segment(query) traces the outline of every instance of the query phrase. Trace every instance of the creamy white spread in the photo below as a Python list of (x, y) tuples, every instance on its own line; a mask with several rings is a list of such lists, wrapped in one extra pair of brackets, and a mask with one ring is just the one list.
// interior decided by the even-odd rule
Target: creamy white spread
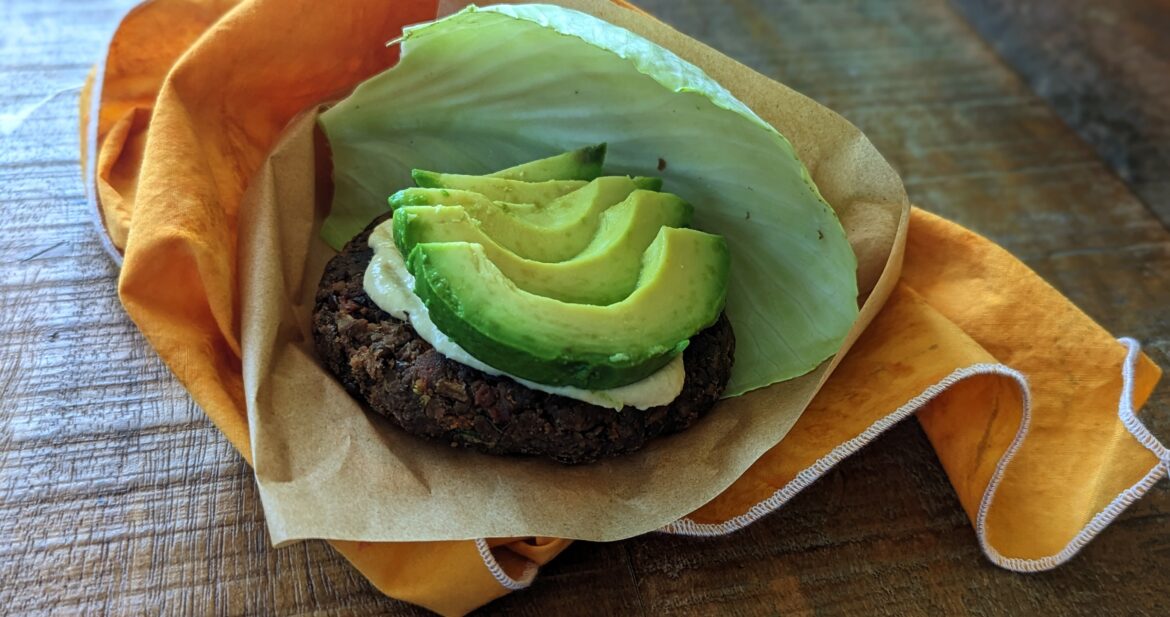
[(387, 221), (376, 228), (369, 237), (369, 245), (375, 253), (364, 275), (363, 285), (366, 292), (379, 307), (397, 319), (409, 321), (416, 332), (445, 357), (489, 374), (506, 376), (530, 389), (542, 391), (604, 407), (619, 409), (627, 405), (642, 409), (668, 404), (680, 395), (685, 377), (683, 358), (681, 354), (660, 370), (638, 382), (607, 390), (589, 390), (572, 387), (555, 387), (527, 381), (491, 367), (476, 359), (438, 329), (431, 320), (425, 306), (413, 291), (414, 279), (405, 266), (404, 260), (392, 237), (391, 223)]

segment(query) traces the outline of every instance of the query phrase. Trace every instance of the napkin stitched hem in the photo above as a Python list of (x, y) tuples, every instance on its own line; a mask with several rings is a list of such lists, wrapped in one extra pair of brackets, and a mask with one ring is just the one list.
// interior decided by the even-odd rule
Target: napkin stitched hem
[[(1025, 431), (1029, 416), (1030, 403), (1026, 378), (1021, 373), (1001, 364), (980, 363), (957, 369), (937, 383), (927, 387), (924, 391), (890, 414), (879, 419), (855, 437), (841, 444), (800, 472), (790, 481), (766, 499), (758, 503), (744, 513), (721, 523), (701, 523), (685, 518), (660, 528), (659, 532), (678, 535), (709, 537), (724, 535), (738, 531), (754, 523), (777, 510), (844, 460), (858, 451), (891, 428), (916, 412), (936, 397), (963, 380), (974, 376), (997, 374), (1011, 377), (1017, 380), (1025, 394), (1025, 403), (1020, 428)], [(1020, 441), (1020, 433), (1016, 437), (1004, 458), (1009, 458)]]
[[(1063, 549), (1054, 555), (1036, 559), (1006, 558), (987, 543), (984, 525), (986, 512), (994, 496), (994, 492), (1002, 476), (1001, 470), (1009, 463), (1018, 445), (1015, 441), (1005, 455), (996, 471), (980, 509), (976, 530), (985, 555), (996, 564), (1008, 569), (1023, 572), (1038, 572), (1053, 569), (1069, 560), (1110, 524), (1130, 505), (1138, 500), (1157, 482), (1170, 472), (1170, 451), (1156, 439), (1134, 413), (1133, 404), (1133, 394), (1136, 364), (1140, 355), (1141, 345), (1134, 339), (1126, 337), (1117, 340), (1127, 347), (1127, 354), (1122, 366), (1122, 390), (1118, 405), (1118, 415), (1122, 423), (1137, 441), (1152, 452), (1159, 460), (1142, 479), (1120, 493), (1103, 509), (1094, 516), (1077, 535), (1073, 537)], [(1025, 399), (1025, 420), (1029, 412), (1028, 405)], [(1022, 441), (1022, 434), (1017, 436), (1017, 441)]]
[(1031, 417), (1031, 389), (1024, 374), (1005, 365), (980, 363), (958, 369), (925, 390), (892, 413), (878, 420), (856, 437), (840, 445), (802, 471), (777, 491), (742, 514), (721, 523), (699, 523), (685, 517), (661, 528), (659, 532), (679, 535), (709, 537), (725, 535), (738, 531), (774, 512), (837, 465), (958, 382), (979, 375), (1000, 375), (1017, 380), (1023, 395), (1023, 406), (1019, 429), (996, 467), (981, 502), (976, 521), (976, 532), (983, 552), (995, 565), (1018, 572), (1038, 572), (1052, 569), (1069, 560), (1133, 503), (1142, 497), (1156, 482), (1170, 473), (1170, 450), (1160, 443), (1137, 417), (1132, 406), (1136, 363), (1140, 355), (1140, 344), (1132, 338), (1122, 338), (1117, 341), (1127, 347), (1127, 354), (1122, 366), (1123, 385), (1118, 404), (1118, 416), (1133, 437), (1160, 460), (1141, 480), (1121, 493), (1089, 521), (1081, 531), (1060, 551), (1054, 555), (1035, 559), (1005, 557), (989, 544), (985, 526), (986, 518), (1006, 469), (1027, 436)]
[[(120, 271), (123, 263), (123, 255), (114, 244), (103, 218), (97, 187), (98, 179), (96, 171), (100, 146), (98, 131), (102, 97), (108, 54), (103, 54), (100, 59), (94, 66), (87, 80), (89, 88), (89, 98), (87, 102), (83, 95), (80, 103), (84, 106), (88, 101), (88, 109), (81, 110), (87, 115), (84, 137), (85, 159), (82, 163), (83, 182), (90, 221), (94, 225), (100, 244)], [(108, 50), (112, 45), (121, 23), (134, 9), (130, 9), (110, 31), (103, 48)]]
[(539, 568), (535, 562), (528, 561), (519, 579), (508, 575), (496, 559), (486, 539), (480, 538), (475, 540), (475, 544), (480, 556), (488, 570), (499, 584), (510, 591), (522, 590), (530, 586), (538, 572)]

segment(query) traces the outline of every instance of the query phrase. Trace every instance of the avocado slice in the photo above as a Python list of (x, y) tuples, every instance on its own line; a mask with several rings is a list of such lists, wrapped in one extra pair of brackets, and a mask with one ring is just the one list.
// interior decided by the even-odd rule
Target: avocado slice
[(555, 180), (592, 180), (601, 175), (607, 147), (606, 143), (596, 144), (546, 158), (525, 163), (489, 174), (489, 177), (536, 182)]
[[(554, 200), (543, 207), (539, 207), (531, 210), (512, 210), (515, 216), (527, 222), (552, 229), (567, 229), (597, 216), (605, 210), (609, 195), (624, 191), (630, 194), (634, 192), (651, 193), (661, 188), (661, 182), (658, 178), (608, 176), (594, 180), (584, 188)], [(662, 194), (670, 196), (666, 200), (679, 198), (669, 194)], [(626, 190), (633, 186), (632, 192)]]
[(463, 208), (450, 206), (409, 206), (398, 209), (393, 216), (393, 233), (395, 242), (402, 254), (409, 255), (416, 244), (466, 241), (481, 245), (487, 258), (521, 290), (564, 302), (603, 305), (614, 303), (627, 297), (635, 288), (642, 265), (642, 255), (662, 226), (679, 227), (689, 224), (693, 208), (682, 199), (672, 195), (647, 191), (634, 191), (625, 200), (601, 213), (597, 232), (582, 252), (567, 261), (546, 263), (525, 259), (504, 248), (483, 232)]
[(470, 212), (477, 212), (481, 208), (492, 208), (502, 210), (508, 214), (532, 213), (540, 207), (535, 204), (526, 203), (492, 202), (482, 195), (473, 191), (453, 189), (421, 188), (413, 187), (398, 191), (389, 197), (389, 203), (393, 211), (402, 207), (417, 206), (462, 206)]
[[(554, 204), (558, 204), (553, 209), (557, 209), (568, 203), (563, 199), (571, 194), (561, 195), (549, 202), (535, 203), (521, 203), (505, 201), (494, 201), (478, 191), (450, 188), (434, 188), (413, 187), (400, 190), (390, 196), (389, 203), (392, 210), (407, 206), (461, 206), (472, 212), (487, 207), (489, 202), (509, 214), (520, 215), (538, 222), (548, 221), (549, 214), (539, 214)], [(650, 177), (633, 177), (632, 181), (637, 189), (653, 191), (659, 191), (663, 185), (661, 179)], [(506, 192), (508, 187), (497, 187), (498, 192)], [(603, 182), (612, 182), (607, 179), (597, 179)]]
[[(580, 180), (563, 180), (527, 181), (487, 176), (479, 176), (455, 174), (447, 174), (414, 169), (411, 176), (420, 188), (465, 190), (481, 194), (492, 201), (512, 203), (529, 203), (540, 207), (586, 186), (587, 182)], [(662, 186), (662, 179), (653, 177), (634, 177), (636, 188), (651, 190), (660, 190)], [(613, 178), (621, 178), (624, 176), (609, 176)], [(604, 178), (596, 178), (592, 181), (602, 180)]]
[(690, 229), (663, 227), (643, 255), (642, 269), (635, 290), (623, 300), (604, 306), (567, 303), (525, 292), (512, 283), (488, 258), (482, 245), (468, 242), (426, 243), (416, 245), (407, 258), (408, 269), (415, 274), (415, 292), (427, 307), (432, 321), (448, 336), (475, 357), (496, 368), (522, 378), (551, 385), (598, 389), (618, 387), (643, 379), (666, 364), (687, 346), (689, 338), (716, 320), (725, 302), (730, 256), (724, 238)]
[[(591, 241), (597, 230), (601, 213), (623, 200), (638, 188), (637, 180), (624, 176), (606, 176), (591, 181), (582, 188), (550, 202), (543, 208), (528, 210), (521, 208), (505, 209), (483, 195), (468, 191), (458, 192), (452, 189), (427, 189), (436, 193), (420, 194), (418, 189), (409, 189), (392, 196), (392, 203), (409, 203), (425, 200), (448, 206), (458, 198), (460, 204), (479, 224), (485, 233), (503, 247), (525, 259), (549, 263), (567, 260), (581, 252)], [(556, 214), (537, 214), (544, 210), (549, 210)], [(447, 190), (449, 195), (445, 196), (438, 192)]]
[(484, 176), (439, 173), (416, 169), (412, 173), (412, 177), (418, 186), (424, 188), (469, 190), (481, 194), (490, 200), (518, 203), (544, 204), (586, 186), (587, 182), (583, 180), (553, 180), (534, 182)]

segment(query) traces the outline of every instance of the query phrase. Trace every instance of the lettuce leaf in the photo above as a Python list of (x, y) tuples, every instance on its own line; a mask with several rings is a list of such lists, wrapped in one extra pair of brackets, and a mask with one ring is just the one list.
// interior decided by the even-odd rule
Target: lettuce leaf
[(823, 200), (788, 140), (707, 75), (671, 52), (621, 28), (580, 12), (549, 5), (497, 5), (483, 8), (471, 7), (441, 20), (406, 28), (398, 65), (358, 86), (352, 94), (322, 115), (319, 121), (332, 149), (335, 189), (332, 209), (321, 234), (337, 249), (387, 208), (388, 195), (411, 184), (411, 167), (480, 174), (594, 143), (608, 142), (606, 174), (662, 175), (666, 189), (695, 205), (693, 227), (725, 236), (733, 252), (727, 309), (738, 342), (728, 397), (805, 374), (837, 351), (858, 314), (855, 258), (835, 213)]

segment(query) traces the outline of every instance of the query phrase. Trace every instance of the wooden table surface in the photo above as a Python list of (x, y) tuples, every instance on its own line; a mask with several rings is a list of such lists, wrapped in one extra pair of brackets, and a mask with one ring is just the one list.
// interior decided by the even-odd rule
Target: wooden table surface
[[(308, 542), (282, 550), (271, 549), (250, 471), (163, 366), (121, 310), (115, 294), (116, 270), (103, 253), (91, 226), (78, 173), (77, 90), (129, 0), (6, 0), (0, 4), (0, 421), (0, 614), (424, 614), (422, 610), (382, 597), (323, 542)], [(841, 112), (865, 131), (903, 176), (914, 202), (987, 234), (1023, 259), (1112, 331), (1141, 339), (1157, 362), (1170, 366), (1170, 3), (1164, 1), (936, 0), (643, 0), (642, 5), (680, 29)], [(1048, 574), (1019, 575), (989, 565), (920, 428), (908, 421), (842, 465), (778, 513), (729, 538), (698, 539), (651, 535), (611, 544), (578, 543), (543, 571), (533, 587), (488, 606), (483, 614), (978, 614), (1165, 614), (1170, 604), (1170, 489), (1164, 481), (1070, 563)], [(1170, 436), (1170, 388), (1161, 387), (1144, 414), (1162, 440)]]

